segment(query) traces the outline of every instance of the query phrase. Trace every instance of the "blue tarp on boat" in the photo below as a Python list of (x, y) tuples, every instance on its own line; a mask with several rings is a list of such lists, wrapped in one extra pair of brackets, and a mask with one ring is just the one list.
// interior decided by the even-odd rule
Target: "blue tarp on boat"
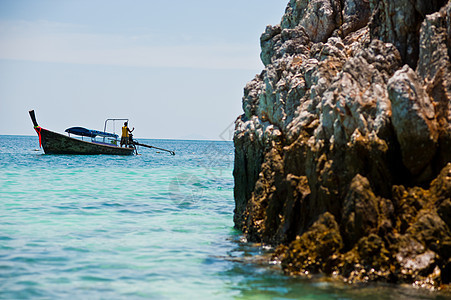
[(93, 138), (97, 136), (106, 137), (118, 138), (118, 135), (116, 134), (110, 133), (94, 130), (88, 129), (81, 127), (72, 127), (65, 130), (65, 132), (72, 134), (74, 134), (80, 136), (84, 136), (91, 137)]

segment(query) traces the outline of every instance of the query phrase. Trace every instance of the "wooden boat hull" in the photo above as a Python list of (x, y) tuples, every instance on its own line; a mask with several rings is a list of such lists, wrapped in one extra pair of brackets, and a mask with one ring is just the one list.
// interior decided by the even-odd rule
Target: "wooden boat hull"
[(38, 126), (35, 129), (40, 139), (40, 142), (44, 150), (45, 154), (65, 154), (88, 155), (104, 154), (109, 155), (134, 155), (134, 148), (120, 147), (113, 145), (80, 140), (42, 128)]

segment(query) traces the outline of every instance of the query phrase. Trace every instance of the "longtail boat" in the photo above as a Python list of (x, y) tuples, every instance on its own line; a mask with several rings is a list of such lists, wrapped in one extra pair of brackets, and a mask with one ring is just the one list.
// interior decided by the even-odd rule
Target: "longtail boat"
[[(108, 120), (128, 120), (126, 119), (107, 119), (105, 122), (105, 126), (104, 131), (100, 131), (88, 129), (81, 127), (72, 127), (65, 130), (69, 135), (66, 135), (54, 132), (43, 128), (38, 125), (33, 109), (29, 113), (35, 129), (39, 137), (40, 148), (42, 146), (45, 154), (67, 154), (90, 155), (100, 154), (115, 155), (133, 155), (135, 151), (135, 147), (132, 141), (130, 146), (120, 147), (117, 134), (105, 132), (106, 126)], [(82, 138), (76, 138), (69, 136), (72, 134)]]

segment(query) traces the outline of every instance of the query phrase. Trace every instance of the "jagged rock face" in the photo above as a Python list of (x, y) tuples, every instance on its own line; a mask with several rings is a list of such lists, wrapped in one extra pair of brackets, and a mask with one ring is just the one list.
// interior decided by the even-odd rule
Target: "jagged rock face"
[(370, 0), (370, 5), (373, 12), (372, 19), (369, 24), (371, 33), (373, 39), (378, 39), (394, 44), (400, 52), (404, 62), (415, 68), (418, 58), (419, 33), (420, 27), (426, 15), (437, 11), (446, 4), (446, 0), (438, 0), (426, 1), (418, 0), (414, 1), (398, 0)]
[(281, 26), (283, 28), (294, 28), (299, 25), (303, 27), (314, 42), (324, 41), (328, 38), (341, 22), (341, 3), (337, 0), (313, 0), (307, 1), (291, 0), (288, 6), (285, 14), (282, 19)]
[(415, 282), (420, 285), (437, 286), (451, 283), (451, 1), (365, 0), (291, 0), (280, 24), (267, 27), (261, 38), (261, 58), (266, 68), (245, 86), (243, 101), (243, 115), (237, 118), (235, 136), (235, 224), (249, 239), (277, 246), (275, 254), (288, 274), (319, 272), (336, 275), (348, 281), (382, 280), (392, 282)]
[(388, 85), (388, 89), (392, 106), (392, 120), (396, 135), (401, 147), (402, 158), (404, 164), (412, 174), (417, 175), (429, 165), (436, 153), (438, 135), (436, 118), (435, 117), (435, 109), (429, 96), (425, 92), (423, 86), (415, 72), (406, 65), (402, 69), (397, 71), (389, 81)]

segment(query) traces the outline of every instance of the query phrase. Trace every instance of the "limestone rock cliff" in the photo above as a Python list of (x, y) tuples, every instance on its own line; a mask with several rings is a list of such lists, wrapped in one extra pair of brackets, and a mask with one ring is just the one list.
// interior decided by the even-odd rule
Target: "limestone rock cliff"
[(339, 277), (351, 282), (376, 280), (413, 283), (430, 287), (449, 286), (451, 280), (451, 1), (378, 0), (290, 0), (279, 25), (267, 27), (261, 38), (261, 59), (266, 68), (244, 87), (243, 114), (237, 119), (234, 138), (235, 150), (235, 224), (249, 240), (277, 246), (274, 256), (281, 261), (284, 271), (289, 274), (319, 272)]

